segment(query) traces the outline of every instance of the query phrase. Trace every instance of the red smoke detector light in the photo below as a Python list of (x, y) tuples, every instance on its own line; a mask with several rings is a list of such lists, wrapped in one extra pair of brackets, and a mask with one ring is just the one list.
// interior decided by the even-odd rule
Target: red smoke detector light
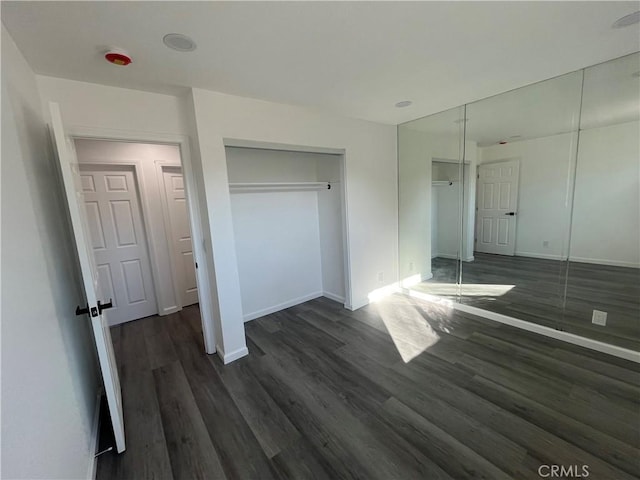
[(116, 65), (123, 66), (129, 65), (133, 61), (129, 56), (122, 52), (110, 51), (105, 54), (105, 59), (109, 62)]

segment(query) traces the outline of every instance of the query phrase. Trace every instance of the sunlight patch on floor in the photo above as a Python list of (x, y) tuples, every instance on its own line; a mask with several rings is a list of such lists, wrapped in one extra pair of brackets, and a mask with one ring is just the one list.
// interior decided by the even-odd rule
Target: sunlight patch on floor
[(377, 310), (403, 361), (407, 363), (438, 342), (440, 337), (409, 299), (400, 295), (396, 295), (376, 304)]

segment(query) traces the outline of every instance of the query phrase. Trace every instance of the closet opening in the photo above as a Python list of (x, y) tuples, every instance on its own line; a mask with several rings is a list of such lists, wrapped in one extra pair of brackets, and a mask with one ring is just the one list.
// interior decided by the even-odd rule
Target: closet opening
[(243, 142), (241, 146), (226, 146), (226, 154), (233, 225), (244, 322), (321, 297), (326, 297), (349, 307), (350, 287), (347, 254), (345, 193), (344, 184), (344, 151), (305, 151), (276, 147), (253, 146)]
[(109, 311), (108, 319), (111, 326), (152, 316), (173, 314), (184, 309), (184, 315), (197, 328), (202, 330), (202, 322), (190, 211), (190, 203), (185, 183), (180, 145), (97, 139), (75, 137), (74, 143), (80, 176), (88, 230), (96, 264), (101, 292), (100, 298), (111, 299), (113, 306)]

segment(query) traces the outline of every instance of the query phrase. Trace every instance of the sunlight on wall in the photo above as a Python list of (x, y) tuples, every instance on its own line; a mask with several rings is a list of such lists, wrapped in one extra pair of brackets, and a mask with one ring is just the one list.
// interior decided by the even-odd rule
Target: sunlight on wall
[(401, 281), (401, 286), (404, 288), (408, 288), (415, 285), (420, 283), (423, 281), (421, 273), (417, 273), (417, 274), (407, 277), (402, 280)]
[(369, 292), (367, 296), (370, 303), (375, 303), (391, 295), (400, 291), (399, 283), (395, 282), (393, 283)]

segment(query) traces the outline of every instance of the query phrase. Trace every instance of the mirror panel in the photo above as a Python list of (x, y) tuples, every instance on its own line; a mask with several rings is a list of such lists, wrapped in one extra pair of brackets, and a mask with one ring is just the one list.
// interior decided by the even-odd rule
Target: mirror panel
[[(569, 264), (567, 270), (565, 309), (562, 325), (564, 329), (576, 334), (635, 350), (640, 350), (640, 84), (640, 54), (634, 54), (588, 68), (584, 71), (584, 86), (577, 163), (576, 167)], [(603, 313), (608, 318), (601, 320)]]
[(582, 73), (576, 72), (498, 95), (467, 105), (467, 140), (478, 144), (477, 158), (476, 237), (473, 262), (463, 264), (461, 301), (472, 305), (517, 318), (556, 328), (561, 320), (571, 207), (571, 186), (575, 162), (581, 93)]
[(403, 124), (398, 127), (399, 186), (399, 245), (400, 277), (404, 287), (410, 287), (429, 294), (450, 297), (457, 297), (460, 271), (458, 260), (461, 252), (462, 210), (462, 196), (465, 185), (461, 163), (464, 153), (464, 106)]

